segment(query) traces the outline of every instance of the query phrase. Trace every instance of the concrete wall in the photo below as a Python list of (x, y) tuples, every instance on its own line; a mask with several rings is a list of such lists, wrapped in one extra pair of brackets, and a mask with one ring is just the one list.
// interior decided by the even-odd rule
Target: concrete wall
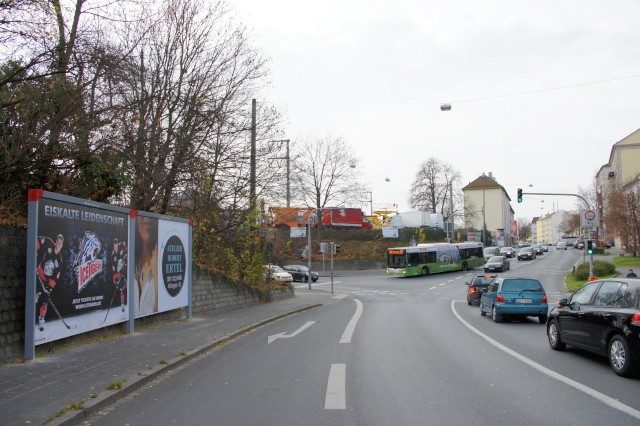
[[(21, 360), (24, 354), (25, 295), (27, 230), (0, 226), (0, 364)], [(293, 287), (281, 287), (270, 295), (257, 293), (247, 286), (229, 280), (221, 275), (216, 275), (193, 269), (192, 306), (194, 316), (204, 316), (246, 307), (272, 300), (278, 300), (294, 296)], [(121, 334), (125, 328), (121, 323), (113, 326), (45, 344), (36, 347), (36, 356), (43, 351), (49, 351), (113, 334)], [(184, 308), (136, 319), (135, 327), (137, 331), (139, 326), (157, 322), (170, 321), (186, 317), (186, 308)]]

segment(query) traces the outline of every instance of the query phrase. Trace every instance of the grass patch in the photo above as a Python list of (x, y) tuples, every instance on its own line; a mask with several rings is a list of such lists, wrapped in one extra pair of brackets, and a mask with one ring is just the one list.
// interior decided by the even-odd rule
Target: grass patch
[[(565, 277), (564, 283), (566, 291), (570, 292), (574, 292), (590, 281), (587, 280), (576, 280), (572, 273), (570, 271)], [(609, 274), (611, 275), (600, 276), (596, 277), (599, 279), (610, 278), (615, 276), (618, 274)]]
[(54, 414), (43, 423), (45, 425), (58, 418), (63, 416), (70, 411), (75, 411), (82, 410), (84, 407), (84, 400), (78, 401), (80, 402), (70, 404), (70, 405), (59, 411)]
[(159, 361), (159, 364), (165, 364), (165, 365), (169, 363), (165, 360), (163, 359)]
[(625, 268), (639, 267), (640, 269), (640, 257), (622, 256), (624, 257), (617, 257), (613, 258), (612, 263), (618, 267)]
[(126, 381), (127, 380), (122, 380), (120, 381), (111, 383), (107, 386), (107, 390), (111, 390), (111, 391), (115, 390), (119, 390), (122, 389), (123, 385)]

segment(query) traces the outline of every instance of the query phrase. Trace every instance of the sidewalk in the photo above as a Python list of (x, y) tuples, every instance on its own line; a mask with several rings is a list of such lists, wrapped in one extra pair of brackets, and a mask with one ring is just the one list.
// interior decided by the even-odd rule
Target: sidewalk
[[(174, 368), (219, 344), (232, 339), (250, 330), (288, 315), (342, 300), (348, 296), (337, 294), (333, 296), (327, 291), (296, 288), (294, 298), (252, 306), (207, 317), (156, 324), (139, 329), (132, 335), (117, 336), (100, 342), (78, 346), (49, 356), (40, 356), (29, 362), (6, 365), (0, 369), (0, 402), (1, 424), (6, 425), (42, 424), (57, 425), (79, 424), (85, 417), (85, 413), (93, 413), (105, 407), (115, 400), (137, 389), (170, 369)], [(61, 415), (56, 415), (73, 404), (79, 408)], [(106, 390), (111, 385), (122, 385), (120, 390)]]

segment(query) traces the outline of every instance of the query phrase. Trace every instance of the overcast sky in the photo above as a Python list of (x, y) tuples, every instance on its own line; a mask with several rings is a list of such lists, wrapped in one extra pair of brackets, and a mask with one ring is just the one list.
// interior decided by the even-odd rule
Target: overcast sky
[[(408, 211), (409, 187), (420, 164), (432, 156), (455, 167), (463, 175), (463, 185), (490, 171), (511, 197), (516, 218), (531, 218), (556, 209), (576, 209), (575, 197), (525, 196), (522, 205), (515, 200), (518, 186), (529, 192), (577, 193), (580, 186), (588, 188), (599, 168), (608, 162), (612, 145), (640, 128), (640, 0), (564, 0), (560, 1), (476, 0), (323, 0), (312, 2), (301, 0), (232, 0), (238, 17), (254, 36), (254, 44), (270, 57), (271, 85), (257, 100), (277, 106), (287, 117), (286, 137), (293, 139), (302, 134), (332, 134), (342, 136), (360, 159), (361, 181), (371, 189), (374, 204), (398, 204), (400, 211)], [(442, 103), (451, 103), (452, 109), (446, 113), (439, 110)]]

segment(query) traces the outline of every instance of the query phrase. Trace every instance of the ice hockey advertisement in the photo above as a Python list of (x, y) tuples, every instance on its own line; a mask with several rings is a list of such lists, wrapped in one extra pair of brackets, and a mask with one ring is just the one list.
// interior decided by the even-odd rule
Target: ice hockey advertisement
[(35, 249), (35, 345), (41, 344), (128, 320), (127, 292), (128, 232), (128, 215), (121, 212), (80, 204), (53, 199), (41, 198), (38, 204), (38, 216)]
[(151, 217), (140, 214), (136, 218), (135, 253), (136, 262), (135, 267), (133, 306), (135, 318), (142, 317), (153, 314), (183, 307), (188, 305), (187, 276), (187, 264), (190, 251), (188, 246), (189, 224)]

